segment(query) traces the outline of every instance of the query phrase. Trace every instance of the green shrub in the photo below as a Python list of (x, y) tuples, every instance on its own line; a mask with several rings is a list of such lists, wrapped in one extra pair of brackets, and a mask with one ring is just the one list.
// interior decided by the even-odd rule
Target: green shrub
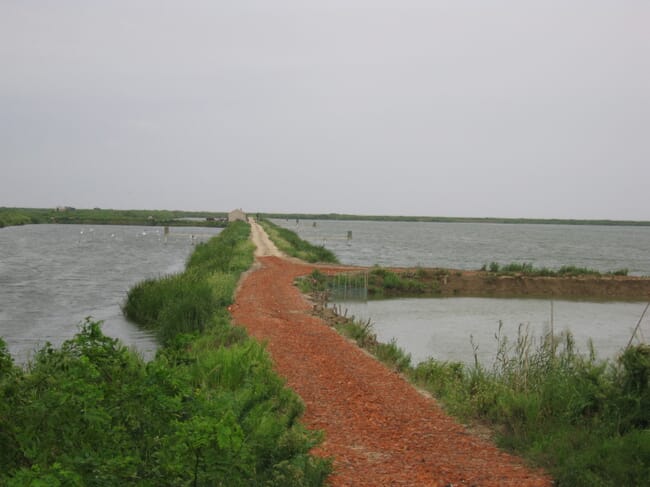
[(374, 354), (379, 360), (388, 365), (395, 370), (402, 372), (408, 370), (411, 365), (411, 355), (406, 353), (400, 348), (398, 347), (395, 338), (388, 343), (377, 343), (374, 348)]
[(312, 456), (309, 452), (321, 439), (321, 434), (308, 431), (298, 422), (305, 406), (274, 372), (270, 358), (261, 345), (247, 337), (244, 329), (231, 326), (226, 306), (231, 303), (237, 279), (246, 262), (252, 262), (252, 247), (248, 242), (247, 224), (236, 224), (222, 232), (223, 240), (199, 246), (197, 257), (191, 256), (185, 273), (141, 282), (130, 291), (124, 306), (125, 313), (157, 332), (164, 345), (148, 364), (117, 341), (102, 334), (99, 323), (87, 321), (76, 336), (57, 349), (48, 345), (38, 352), (27, 370), (17, 369), (0, 338), (0, 485), (70, 485), (74, 486), (137, 485), (321, 486), (331, 470), (331, 461)]

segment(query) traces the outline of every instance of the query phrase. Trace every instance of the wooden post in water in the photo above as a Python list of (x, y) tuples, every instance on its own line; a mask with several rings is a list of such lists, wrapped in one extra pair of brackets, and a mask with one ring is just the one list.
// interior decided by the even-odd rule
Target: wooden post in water
[(554, 337), (554, 302), (551, 298), (551, 307), (550, 326), (551, 348), (553, 357), (555, 357), (555, 351), (556, 349)]
[(347, 234), (347, 240), (352, 240), (352, 231), (348, 231)]

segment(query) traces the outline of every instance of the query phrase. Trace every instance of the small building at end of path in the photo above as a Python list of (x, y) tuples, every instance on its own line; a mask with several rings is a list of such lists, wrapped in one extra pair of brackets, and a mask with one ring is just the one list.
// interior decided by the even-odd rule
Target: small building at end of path
[(242, 209), (236, 209), (231, 211), (228, 215), (228, 222), (241, 221), (247, 222), (247, 218), (246, 213), (244, 213)]

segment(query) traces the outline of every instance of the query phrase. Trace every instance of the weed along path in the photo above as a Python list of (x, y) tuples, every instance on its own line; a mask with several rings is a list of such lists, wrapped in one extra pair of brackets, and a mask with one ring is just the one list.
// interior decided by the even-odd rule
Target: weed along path
[[(335, 471), (328, 482), (333, 486), (551, 486), (551, 481), (541, 473), (526, 468), (521, 460), (500, 451), (490, 443), (472, 435), (442, 411), (435, 401), (424, 396), (403, 379), (347, 340), (318, 318), (311, 315), (311, 306), (293, 284), (294, 278), (310, 273), (315, 267), (274, 255), (272, 249), (266, 249), (258, 258), (259, 265), (243, 279), (231, 310), (236, 323), (245, 327), (251, 336), (266, 342), (278, 372), (287, 379), (288, 385), (301, 396), (307, 407), (303, 420), (308, 427), (325, 431), (325, 440), (314, 453), (333, 457)], [(253, 226), (253, 239), (260, 229)]]

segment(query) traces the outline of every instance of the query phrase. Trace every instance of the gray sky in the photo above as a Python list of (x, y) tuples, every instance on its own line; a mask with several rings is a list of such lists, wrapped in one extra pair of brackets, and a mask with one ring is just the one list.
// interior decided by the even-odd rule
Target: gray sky
[(650, 219), (650, 3), (646, 0), (319, 0), (162, 1), (158, 0), (0, 0), (0, 206), (142, 208), (226, 211), (235, 207), (256, 211), (471, 216)]

